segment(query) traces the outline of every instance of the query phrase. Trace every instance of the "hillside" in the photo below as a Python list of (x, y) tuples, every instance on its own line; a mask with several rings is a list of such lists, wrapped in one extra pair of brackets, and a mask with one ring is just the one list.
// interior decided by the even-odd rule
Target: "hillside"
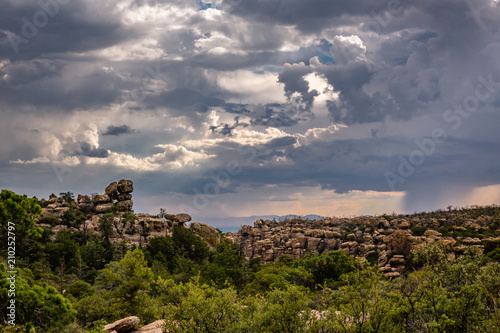
[[(371, 217), (270, 220), (256, 220), (253, 226), (243, 226), (238, 232), (225, 234), (206, 224), (193, 222), (188, 214), (172, 214), (162, 211), (157, 215), (133, 212), (133, 183), (128, 179), (106, 186), (105, 194), (78, 195), (75, 201), (71, 191), (40, 200), (2, 190), (0, 197), (1, 242), (0, 293), (1, 332), (98, 333), (115, 331), (119, 333), (214, 332), (498, 332), (500, 319), (500, 206), (452, 208), (435, 212)], [(11, 246), (8, 232), (15, 233), (15, 249)]]

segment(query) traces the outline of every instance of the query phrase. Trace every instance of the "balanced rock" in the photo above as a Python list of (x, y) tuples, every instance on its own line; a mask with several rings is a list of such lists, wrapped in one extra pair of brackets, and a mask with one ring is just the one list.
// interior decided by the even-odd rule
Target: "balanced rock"
[(123, 179), (119, 181), (117, 187), (119, 193), (129, 193), (133, 192), (133, 184), (132, 180), (127, 180)]
[(134, 316), (131, 316), (117, 321), (111, 324), (106, 325), (103, 330), (103, 331), (121, 333), (129, 332), (133, 330), (134, 330), (139, 323), (139, 318)]
[(95, 195), (92, 200), (94, 204), (98, 205), (101, 204), (109, 203), (111, 202), (111, 198), (106, 194), (102, 195)]
[(112, 182), (106, 187), (105, 192), (110, 198), (115, 199), (117, 199), (116, 198), (118, 194), (118, 186), (117, 182)]
[(191, 221), (191, 216), (185, 213), (180, 213), (182, 214), (170, 215), (172, 214), (167, 214), (166, 213), (165, 218), (174, 222), (184, 223), (187, 222)]

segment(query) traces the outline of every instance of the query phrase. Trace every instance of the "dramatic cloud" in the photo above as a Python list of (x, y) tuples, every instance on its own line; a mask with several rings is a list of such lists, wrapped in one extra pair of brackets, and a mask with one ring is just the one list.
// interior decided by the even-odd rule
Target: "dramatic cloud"
[(135, 180), (135, 211), (156, 210), (162, 206), (174, 211), (189, 210), (195, 218), (265, 214), (314, 213), (322, 215), (346, 215), (393, 211), (429, 210), (456, 203), (467, 204), (488, 202), (500, 185), (498, 146), (500, 91), (500, 6), (497, 0), (387, 1), (253, 0), (171, 1), (143, 0), (80, 1), (46, 0), (40, 2), (7, 0), (0, 3), (0, 142), (0, 186), (40, 197), (64, 189), (83, 193), (102, 192), (107, 182), (126, 177)]
[(135, 131), (128, 126), (126, 125), (122, 125), (120, 126), (108, 126), (108, 127), (105, 133), (102, 134), (105, 135), (111, 135), (118, 136), (124, 134), (129, 134), (134, 132)]

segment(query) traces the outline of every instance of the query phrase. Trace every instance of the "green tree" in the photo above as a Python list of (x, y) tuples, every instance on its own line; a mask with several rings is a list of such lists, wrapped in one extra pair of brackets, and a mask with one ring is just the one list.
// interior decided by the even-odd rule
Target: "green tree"
[(302, 267), (290, 267), (284, 264), (269, 264), (256, 273), (255, 273), (252, 281), (246, 285), (243, 291), (243, 294), (248, 295), (268, 292), (275, 289), (287, 289), (289, 285), (294, 284), (298, 286), (313, 286), (313, 279), (312, 274), (307, 271)]
[(334, 304), (329, 310), (329, 314), (328, 319), (335, 331), (346, 332), (398, 332), (394, 323), (394, 318), (396, 311), (396, 306), (389, 282), (383, 280), (381, 275), (368, 265), (364, 265), (360, 270), (349, 273), (342, 277), (345, 285), (334, 292), (333, 300)]
[(182, 226), (179, 225), (174, 227), (172, 236), (172, 240), (174, 245), (174, 249), (176, 253), (186, 257), (198, 263), (200, 263), (208, 257), (209, 252), (209, 248), (207, 243), (199, 236), (195, 234), (190, 230)]
[[(33, 328), (42, 332), (59, 331), (63, 327), (75, 321), (76, 317), (76, 312), (72, 307), (68, 300), (58, 293), (56, 289), (42, 282), (35, 281), (29, 271), (17, 268), (18, 274), (15, 278), (16, 294), (15, 298), (16, 310), (16, 325), (25, 325), (27, 329)], [(0, 314), (2, 318), (7, 318), (7, 307), (11, 299), (8, 295), (11, 283), (9, 279), (12, 275), (7, 273), (6, 265), (0, 264)]]
[(106, 213), (100, 218), (98, 222), (99, 226), (99, 230), (101, 234), (101, 241), (102, 245), (106, 252), (104, 253), (106, 261), (109, 262), (113, 259), (113, 246), (110, 240), (114, 233), (113, 228), (114, 214), (110, 213)]
[(80, 210), (72, 208), (68, 209), (70, 210), (65, 211), (61, 217), (61, 222), (69, 228), (74, 228), (80, 230), (81, 226), (85, 223), (85, 216)]
[(230, 288), (219, 290), (213, 287), (206, 285), (201, 285), (201, 287), (196, 280), (176, 287), (184, 291), (178, 291), (184, 295), (178, 304), (168, 304), (165, 310), (166, 318), (164, 328), (164, 332), (179, 333), (194, 333), (198, 332), (215, 333), (230, 333), (235, 332), (241, 312), (241, 308), (238, 303), (237, 299), (237, 295), (234, 289)]
[[(21, 258), (30, 258), (30, 248), (34, 245), (34, 241), (40, 238), (42, 234), (42, 228), (36, 227), (34, 220), (42, 213), (42, 209), (38, 204), (37, 198), (29, 198), (25, 195), (18, 195), (11, 191), (5, 190), (0, 191), (0, 238), (1, 246), (0, 253), (5, 253), (8, 249), (8, 243), (15, 239), (16, 253), (16, 258), (19, 262)], [(9, 239), (8, 237), (14, 237)]]
[(175, 254), (172, 239), (168, 236), (158, 236), (150, 239), (146, 247), (145, 252), (145, 256), (150, 266), (155, 261), (159, 262), (167, 266), (172, 271), (174, 264), (173, 258)]
[(120, 314), (128, 315), (136, 315), (143, 319), (148, 320), (156, 319), (153, 314), (149, 313), (146, 304), (152, 301), (149, 294), (153, 280), (153, 274), (144, 257), (144, 253), (138, 248), (133, 251), (129, 251), (120, 262), (113, 262), (107, 265), (100, 273), (96, 281), (96, 285), (99, 290), (110, 291), (109, 297), (114, 298)]
[(61, 199), (62, 199), (67, 202), (67, 203), (72, 204), (75, 202), (74, 198), (74, 194), (71, 192), (62, 192), (60, 193), (59, 194)]
[(308, 306), (309, 300), (307, 293), (296, 286), (290, 285), (283, 289), (275, 289), (268, 293), (265, 298), (265, 302), (261, 309), (263, 313), (257, 323), (260, 332), (281, 333), (295, 333), (306, 332), (308, 323), (311, 317), (311, 311)]
[(299, 264), (303, 265), (308, 271), (312, 273), (315, 283), (319, 285), (326, 283), (333, 283), (339, 281), (342, 275), (351, 272), (355, 270), (355, 262), (349, 254), (341, 251), (331, 251), (318, 256), (310, 256), (303, 259)]
[(245, 283), (244, 268), (244, 258), (238, 254), (237, 248), (229, 239), (225, 239), (217, 245), (216, 251), (211, 254), (209, 259), (209, 263), (203, 266), (201, 274), (206, 281), (215, 283), (217, 286), (221, 287), (228, 283), (241, 289)]

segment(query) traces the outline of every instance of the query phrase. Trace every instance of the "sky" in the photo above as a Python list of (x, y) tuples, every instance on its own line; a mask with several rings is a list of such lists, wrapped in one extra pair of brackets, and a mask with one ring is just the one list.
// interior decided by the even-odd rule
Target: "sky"
[(339, 216), (424, 211), (453, 206), (500, 203), (500, 116), (500, 6), (497, 0), (210, 0), (107, 0), (3, 0), (0, 4), (0, 187), (40, 198), (66, 191), (83, 194), (102, 193), (108, 183), (125, 178), (134, 180), (134, 211), (156, 214), (161, 206), (171, 213), (187, 212), (196, 220), (276, 214)]

